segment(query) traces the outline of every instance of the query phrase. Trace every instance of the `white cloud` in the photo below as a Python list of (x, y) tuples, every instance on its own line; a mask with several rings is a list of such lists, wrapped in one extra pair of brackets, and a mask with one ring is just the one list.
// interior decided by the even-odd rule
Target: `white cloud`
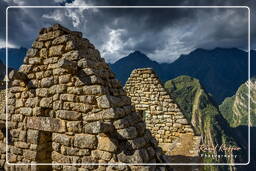
[[(6, 48), (6, 41), (0, 40), (0, 48)], [(14, 44), (10, 43), (8, 43), (8, 48), (18, 48), (18, 46)]]
[(106, 36), (108, 37), (101, 47), (100, 50), (102, 55), (106, 60), (107, 62), (111, 62), (115, 61), (119, 58), (123, 56), (120, 56), (125, 54), (123, 53), (125, 53), (123, 48), (125, 43), (123, 42), (122, 38), (121, 38), (123, 34), (127, 33), (127, 31), (123, 29), (113, 29), (107, 28), (108, 35)]
[(51, 13), (49, 14), (43, 14), (42, 17), (47, 19), (51, 19), (57, 22), (60, 22), (64, 20), (64, 16), (62, 12), (60, 10), (56, 10)]

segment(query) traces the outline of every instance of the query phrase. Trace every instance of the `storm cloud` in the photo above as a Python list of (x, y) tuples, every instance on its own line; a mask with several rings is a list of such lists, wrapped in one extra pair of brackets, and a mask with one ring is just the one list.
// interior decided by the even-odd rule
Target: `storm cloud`
[[(163, 9), (149, 8), (144, 9), (130, 8), (120, 8), (116, 9), (110, 8), (66, 8), (57, 9), (47, 8), (39, 8), (35, 9), (21, 8), (10, 8), (8, 11), (8, 21), (9, 43), (10, 47), (19, 47), (21, 46), (29, 48), (36, 37), (40, 28), (49, 26), (54, 23), (59, 23), (72, 30), (80, 31), (100, 50), (101, 54), (107, 61), (112, 63), (134, 51), (139, 50), (158, 62), (171, 62), (178, 58), (181, 54), (186, 54), (197, 48), (202, 48), (211, 49), (217, 47), (223, 47), (227, 48), (232, 47), (247, 49), (248, 19), (248, 8), (235, 8), (187, 9), (167, 8)], [(256, 49), (256, 43), (253, 41), (256, 39), (255, 16), (255, 1), (243, 1), (239, 2), (229, 1), (221, 2), (223, 1), (202, 1), (184, 0), (168, 2), (166, 1), (126, 1), (116, 1), (112, 0), (108, 1), (76, 0), (71, 1), (57, 0), (5, 0), (0, 2), (1, 18), (0, 46), (5, 46), (5, 10), (7, 6), (14, 5), (40, 5), (38, 6), (47, 5), (51, 6), (56, 5), (66, 6), (93, 5), (114, 5), (118, 6), (127, 5), (131, 6), (136, 5), (237, 5), (246, 5), (251, 7), (252, 19), (251, 28), (252, 48)]]

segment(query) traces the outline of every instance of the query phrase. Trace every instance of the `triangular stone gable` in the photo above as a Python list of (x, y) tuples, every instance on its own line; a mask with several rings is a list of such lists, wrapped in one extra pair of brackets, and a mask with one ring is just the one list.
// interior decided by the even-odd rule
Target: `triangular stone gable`
[(189, 134), (194, 135), (194, 131), (191, 125), (187, 120), (177, 105), (165, 89), (155, 72), (150, 68), (142, 68), (133, 70), (129, 78), (128, 79), (124, 88), (130, 98), (131, 97), (132, 104), (134, 105), (137, 112), (141, 112), (142, 117), (143, 116), (146, 123), (146, 127), (151, 131), (152, 135), (156, 138), (163, 150), (167, 152), (171, 150), (172, 144), (179, 137), (184, 134)]
[[(130, 98), (125, 93), (119, 82), (111, 71), (110, 68), (101, 57), (99, 52), (87, 39), (83, 38), (81, 33), (71, 31), (57, 24), (51, 27), (42, 29), (38, 37), (31, 47), (28, 51), (23, 64), (18, 71), (12, 71), (9, 75), (11, 81), (8, 105), (9, 146), (8, 157), (8, 162), (13, 163), (29, 163), (33, 162), (40, 163), (149, 163), (160, 162), (161, 151), (156, 150), (154, 143), (154, 139), (146, 128), (143, 120), (131, 104)], [(97, 169), (102, 170), (140, 170), (140, 166), (57, 166), (17, 166), (15, 168), (41, 170), (75, 170), (79, 168), (84, 169), (93, 170)], [(143, 169), (154, 169), (156, 166), (143, 167)]]

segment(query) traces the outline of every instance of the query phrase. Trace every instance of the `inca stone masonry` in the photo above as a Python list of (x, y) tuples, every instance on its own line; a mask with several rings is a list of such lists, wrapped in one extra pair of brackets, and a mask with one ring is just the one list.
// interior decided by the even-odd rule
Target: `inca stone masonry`
[[(0, 137), (0, 149), (1, 155), (0, 164), (2, 168), (13, 170), (69, 170), (73, 171), (100, 170), (167, 170), (171, 169), (166, 166), (106, 165), (108, 163), (164, 163), (168, 162), (164, 151), (159, 147), (159, 143), (170, 143), (181, 134), (193, 134), (193, 130), (181, 113), (177, 106), (162, 87), (151, 69), (137, 70), (133, 72), (125, 87), (127, 94), (108, 66), (100, 55), (99, 51), (79, 32), (71, 31), (57, 24), (48, 28), (43, 28), (27, 53), (23, 64), (18, 71), (13, 71), (9, 74), (10, 86), (8, 94), (8, 108), (1, 112), (0, 119), (1, 132)], [(65, 163), (75, 163), (78, 165), (41, 165), (11, 166), (16, 163), (48, 163), (52, 164)], [(8, 123), (8, 132), (5, 131), (6, 112)], [(82, 165), (87, 163), (99, 163), (103, 165)], [(5, 148), (5, 143), (8, 143), (8, 149)], [(1, 92), (3, 100), (5, 94)], [(7, 159), (5, 153), (8, 152)]]

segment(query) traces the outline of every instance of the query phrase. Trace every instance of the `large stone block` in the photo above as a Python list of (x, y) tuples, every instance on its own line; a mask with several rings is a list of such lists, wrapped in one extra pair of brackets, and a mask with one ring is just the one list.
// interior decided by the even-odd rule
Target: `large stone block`
[(27, 159), (34, 161), (35, 161), (37, 153), (37, 152), (29, 150), (24, 150), (23, 152), (23, 156)]
[(94, 85), (90, 86), (87, 86), (83, 87), (83, 90), (86, 95), (102, 95), (106, 93), (106, 91), (104, 87), (99, 85)]
[(98, 140), (98, 149), (101, 150), (110, 152), (114, 152), (119, 148), (117, 147), (118, 143), (115, 139), (112, 139), (108, 137), (99, 137)]
[(81, 118), (81, 114), (77, 112), (73, 111), (61, 110), (59, 110), (56, 112), (57, 116), (58, 117), (62, 119), (69, 120), (79, 120)]
[(92, 152), (92, 157), (96, 158), (97, 159), (102, 159), (108, 161), (112, 158), (112, 154), (108, 152), (105, 151), (95, 150), (93, 151)]
[(78, 60), (79, 58), (79, 51), (75, 50), (73, 51), (71, 51), (66, 53), (62, 55), (64, 59), (70, 60), (70, 61), (74, 60)]
[(59, 30), (55, 30), (57, 31), (54, 31), (46, 33), (39, 35), (38, 40), (39, 41), (44, 41), (51, 40), (57, 37), (62, 35), (63, 33), (63, 31)]
[(85, 133), (95, 134), (104, 133), (111, 132), (113, 129), (113, 125), (112, 127), (111, 123), (108, 123), (100, 121), (95, 121), (97, 122), (91, 122), (87, 123), (84, 125), (84, 129)]
[(51, 157), (54, 162), (61, 163), (71, 163), (71, 158), (67, 156), (61, 154), (57, 152), (53, 151)]
[(27, 127), (33, 129), (46, 131), (55, 132), (65, 132), (66, 130), (65, 121), (58, 119), (47, 117), (27, 117)]
[(74, 146), (79, 148), (83, 148), (94, 149), (97, 147), (97, 139), (95, 135), (85, 134), (76, 134), (74, 140)]
[(84, 116), (83, 117), (84, 120), (87, 121), (95, 121), (109, 119), (115, 119), (120, 117), (115, 111), (113, 108), (109, 108), (111, 109), (106, 109), (96, 113), (92, 112), (88, 113)]
[(62, 44), (68, 41), (69, 39), (70, 41), (71, 35), (63, 35), (61, 36), (56, 38), (52, 41), (52, 45), (57, 45)]
[(63, 134), (53, 133), (52, 136), (52, 140), (57, 143), (67, 146), (71, 146), (70, 145), (72, 138), (70, 136)]
[(49, 52), (49, 56), (58, 56), (62, 55), (64, 46), (62, 45), (57, 45), (59, 46), (54, 46), (50, 47)]

